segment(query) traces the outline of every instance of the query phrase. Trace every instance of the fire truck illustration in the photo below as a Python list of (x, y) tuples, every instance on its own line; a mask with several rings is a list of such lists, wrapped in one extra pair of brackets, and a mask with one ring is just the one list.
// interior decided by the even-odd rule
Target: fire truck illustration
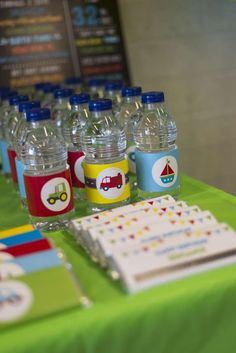
[(122, 176), (121, 173), (116, 174), (118, 175), (111, 177), (113, 176), (105, 176), (102, 180), (101, 184), (100, 185), (100, 189), (104, 189), (102, 190), (107, 191), (112, 188), (116, 188), (120, 189), (121, 188), (123, 184), (122, 180)]

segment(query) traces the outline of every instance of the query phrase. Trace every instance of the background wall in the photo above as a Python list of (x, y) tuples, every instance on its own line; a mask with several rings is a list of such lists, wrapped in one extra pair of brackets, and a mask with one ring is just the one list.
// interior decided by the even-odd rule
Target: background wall
[(181, 150), (181, 168), (185, 173), (223, 189), (236, 195), (236, 48), (236, 1), (223, 0), (119, 0), (121, 17), (133, 83), (142, 86), (144, 90), (163, 90), (166, 94), (166, 105), (176, 118), (178, 130), (178, 143)]

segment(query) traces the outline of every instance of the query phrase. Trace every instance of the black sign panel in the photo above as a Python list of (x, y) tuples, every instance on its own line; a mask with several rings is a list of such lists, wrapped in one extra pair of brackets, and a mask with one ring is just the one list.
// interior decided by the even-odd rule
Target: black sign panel
[(15, 88), (28, 86), (40, 81), (61, 82), (68, 76), (81, 75), (86, 81), (91, 77), (100, 77), (110, 79), (122, 79), (129, 84), (129, 78), (122, 37), (117, 4), (115, 0), (0, 0), (0, 84), (8, 85)]
[(128, 85), (129, 81), (129, 77), (125, 52), (122, 35), (117, 2), (114, 0), (68, 0), (74, 37), (74, 41), (78, 57), (80, 70), (81, 74), (86, 80), (92, 77), (104, 78), (114, 80), (119, 79), (124, 80)]

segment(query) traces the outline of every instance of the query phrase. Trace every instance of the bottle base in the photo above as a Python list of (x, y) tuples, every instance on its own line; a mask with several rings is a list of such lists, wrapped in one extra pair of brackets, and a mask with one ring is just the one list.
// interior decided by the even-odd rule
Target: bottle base
[(89, 202), (88, 207), (90, 211), (95, 213), (105, 211), (114, 208), (120, 207), (126, 205), (130, 203), (130, 198), (127, 198), (126, 200), (114, 203), (108, 204), (102, 204), (90, 203)]
[(45, 232), (52, 231), (57, 231), (63, 229), (65, 229), (68, 223), (72, 218), (74, 215), (74, 210), (71, 211), (65, 214), (53, 217), (36, 217), (30, 216), (30, 220), (34, 227), (40, 230)]
[(149, 199), (166, 195), (170, 195), (171, 196), (177, 201), (180, 193), (180, 187), (178, 187), (173, 189), (172, 189), (161, 192), (148, 192), (138, 188), (138, 199), (140, 200)]

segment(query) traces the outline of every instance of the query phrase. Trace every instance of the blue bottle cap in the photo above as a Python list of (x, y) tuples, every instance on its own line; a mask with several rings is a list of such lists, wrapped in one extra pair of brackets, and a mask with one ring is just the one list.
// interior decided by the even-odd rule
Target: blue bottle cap
[(28, 110), (36, 108), (40, 108), (40, 101), (35, 100), (35, 101), (20, 102), (19, 105), (19, 112), (26, 112)]
[(42, 91), (46, 94), (47, 93), (55, 92), (53, 91), (60, 89), (60, 85), (56, 84), (58, 85), (54, 84), (56, 85), (52, 84), (48, 84), (50, 85), (44, 85), (46, 86), (42, 87)]
[(94, 112), (96, 112), (108, 110), (112, 109), (112, 100), (108, 99), (97, 99), (95, 100), (91, 100), (89, 103), (89, 111)]
[(70, 97), (73, 93), (74, 91), (71, 89), (63, 88), (65, 89), (57, 89), (54, 93), (54, 97), (57, 98), (63, 98)]
[(48, 108), (34, 108), (36, 109), (31, 109), (26, 112), (26, 117), (28, 122), (32, 122), (44, 120), (50, 119), (51, 116), (50, 111)]
[(85, 93), (80, 93), (82, 94), (75, 94), (70, 97), (70, 104), (73, 105), (81, 104), (85, 104), (89, 102), (90, 98), (89, 94)]
[(9, 97), (15, 96), (19, 93), (16, 91), (3, 91), (1, 92), (0, 93), (0, 98), (3, 100), (7, 100), (11, 98)]
[(141, 95), (142, 90), (140, 86), (135, 86), (133, 87), (123, 87), (122, 90), (122, 97), (126, 97), (139, 96)]
[(74, 77), (70, 77), (66, 78), (65, 83), (69, 85), (74, 85), (81, 84), (82, 79), (80, 78), (82, 77), (75, 76)]
[(104, 79), (98, 78), (93, 78), (92, 80), (91, 78), (88, 82), (89, 87), (104, 86), (106, 81)]
[(27, 95), (16, 95), (9, 98), (9, 103), (11, 106), (18, 105), (19, 105), (20, 102), (28, 101), (29, 99)]
[(164, 102), (164, 92), (159, 91), (153, 91), (151, 92), (146, 92), (142, 94), (141, 99), (142, 103), (155, 103)]
[(105, 89), (106, 91), (121, 90), (123, 85), (122, 86), (122, 82), (120, 81), (110, 81), (112, 82), (107, 82), (105, 85)]
[(46, 86), (52, 84), (49, 82), (39, 82), (34, 85), (35, 90), (41, 90)]

